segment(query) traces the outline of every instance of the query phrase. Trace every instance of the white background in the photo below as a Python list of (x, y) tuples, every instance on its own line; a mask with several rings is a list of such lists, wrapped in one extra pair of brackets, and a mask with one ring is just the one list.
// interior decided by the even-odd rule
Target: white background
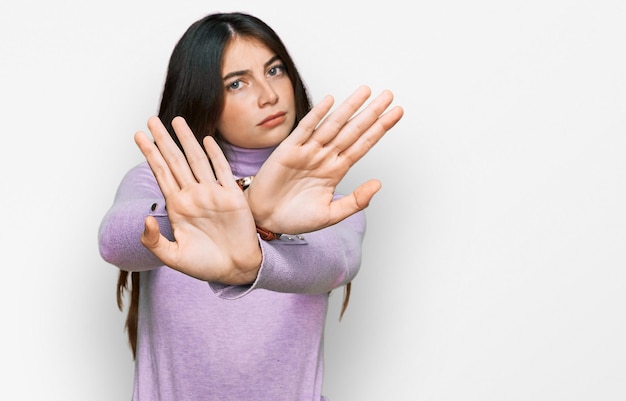
[(340, 188), (345, 191), (370, 178), (379, 178), (384, 184), (368, 210), (369, 227), (362, 270), (354, 282), (352, 300), (343, 322), (337, 322), (341, 291), (332, 294), (327, 330), (327, 373), (324, 390), (332, 401), (397, 400), (449, 401), (468, 400), (626, 400), (626, 58), (626, 4), (622, 1), (464, 1), (408, 2), (392, 0), (377, 3), (326, 1), (110, 1), (104, 2), (27, 0), (3, 5), (0, 15), (0, 108), (2, 128), (1, 165), (2, 255), (0, 355), (0, 400), (129, 400), (132, 384), (132, 363), (115, 298), (116, 269), (99, 259), (96, 231), (123, 174), (142, 159), (131, 138), (156, 111), (169, 55), (177, 39), (192, 22), (213, 11), (248, 11), (262, 18), (280, 34), (294, 58), (316, 102), (329, 93), (342, 100), (360, 84), (369, 84), (375, 93), (391, 88), (406, 116), (350, 174)]

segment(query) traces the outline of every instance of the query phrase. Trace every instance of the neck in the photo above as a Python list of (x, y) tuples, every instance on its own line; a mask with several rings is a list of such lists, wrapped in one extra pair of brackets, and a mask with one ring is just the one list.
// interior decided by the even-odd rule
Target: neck
[(236, 178), (239, 178), (256, 174), (261, 166), (273, 151), (277, 147), (261, 148), (257, 149), (243, 148), (224, 142), (223, 141), (220, 145), (231, 167), (233, 174)]

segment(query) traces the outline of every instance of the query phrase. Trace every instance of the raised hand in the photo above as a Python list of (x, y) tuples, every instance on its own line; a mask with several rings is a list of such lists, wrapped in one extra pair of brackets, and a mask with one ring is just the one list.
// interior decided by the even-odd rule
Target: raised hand
[(373, 179), (362, 184), (346, 197), (332, 201), (336, 187), (352, 166), (366, 154), (388, 130), (392, 128), (403, 116), (403, 108), (396, 106), (385, 112), (393, 100), (392, 92), (384, 91), (367, 105), (363, 110), (355, 114), (372, 94), (367, 86), (361, 86), (333, 112), (324, 119), (335, 101), (331, 96), (327, 96), (302, 119), (297, 127), (277, 148), (263, 165), (246, 192), (247, 199), (257, 224), (271, 231), (285, 233), (300, 233), (312, 231), (332, 225), (367, 207), (372, 198), (381, 187), (381, 182)]
[(159, 119), (153, 116), (147, 123), (156, 145), (141, 131), (135, 135), (135, 140), (150, 166), (165, 198), (168, 215), (175, 239), (173, 243), (161, 234), (156, 219), (149, 215), (145, 221), (145, 230), (140, 241), (167, 266), (199, 279), (227, 284), (245, 284), (254, 281), (262, 259), (253, 217), (244, 195), (236, 183), (229, 166), (221, 150), (212, 138), (208, 136), (204, 139), (205, 154), (184, 120), (180, 117), (174, 118), (172, 125), (185, 153), (180, 151)]

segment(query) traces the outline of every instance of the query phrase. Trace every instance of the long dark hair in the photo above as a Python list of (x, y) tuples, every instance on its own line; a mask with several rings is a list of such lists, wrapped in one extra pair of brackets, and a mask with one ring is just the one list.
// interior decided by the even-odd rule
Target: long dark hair
[[(183, 150), (170, 124), (174, 117), (183, 116), (200, 144), (205, 136), (210, 135), (215, 137), (219, 144), (220, 135), (216, 127), (224, 105), (224, 87), (221, 75), (223, 55), (227, 45), (235, 37), (255, 38), (264, 44), (282, 60), (294, 89), (296, 112), (295, 127), (311, 108), (312, 104), (308, 92), (292, 59), (282, 41), (272, 28), (258, 18), (247, 14), (235, 12), (211, 14), (193, 23), (186, 31), (176, 45), (170, 58), (158, 115), (177, 145)], [(134, 358), (136, 353), (140, 276), (138, 271), (129, 275), (128, 271), (120, 270), (117, 286), (117, 305), (122, 311), (124, 291), (130, 292), (130, 303), (126, 323), (129, 340)], [(342, 317), (348, 302), (351, 283), (347, 283), (341, 315)]]
[[(285, 46), (273, 29), (256, 17), (240, 13), (222, 13), (210, 15), (192, 24), (180, 39), (171, 56), (159, 111), (159, 116), (172, 135), (171, 122), (176, 115), (184, 117), (200, 143), (207, 134), (220, 138), (216, 126), (224, 106), (224, 86), (221, 74), (223, 54), (226, 46), (235, 36), (253, 38), (262, 42), (282, 60), (294, 89), (296, 112), (295, 126), (311, 108), (310, 98), (296, 67)], [(178, 144), (175, 134), (173, 138)]]

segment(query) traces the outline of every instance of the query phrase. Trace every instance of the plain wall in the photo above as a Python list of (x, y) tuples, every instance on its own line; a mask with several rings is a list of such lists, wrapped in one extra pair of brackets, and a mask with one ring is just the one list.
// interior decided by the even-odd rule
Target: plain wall
[(99, 258), (96, 232), (124, 173), (143, 159), (131, 137), (156, 112), (169, 54), (189, 24), (213, 11), (248, 11), (267, 21), (286, 42), (316, 102), (328, 93), (343, 101), (358, 85), (368, 84), (375, 94), (388, 87), (405, 110), (405, 118), (352, 170), (340, 188), (344, 193), (369, 178), (381, 179), (383, 188), (370, 205), (362, 269), (354, 283), (350, 306), (342, 322), (338, 322), (341, 291), (332, 294), (327, 328), (325, 393), (333, 401), (365, 400), (482, 401), (523, 400), (626, 400), (626, 58), (626, 7), (624, 1), (439, 1), (435, 2), (241, 1), (30, 1), (5, 3), (0, 14), (0, 110), (3, 128), (0, 163), (2, 178), (2, 255), (0, 355), (0, 400), (128, 400), (132, 389), (132, 362), (123, 327), (124, 315), (115, 308), (116, 269)]

